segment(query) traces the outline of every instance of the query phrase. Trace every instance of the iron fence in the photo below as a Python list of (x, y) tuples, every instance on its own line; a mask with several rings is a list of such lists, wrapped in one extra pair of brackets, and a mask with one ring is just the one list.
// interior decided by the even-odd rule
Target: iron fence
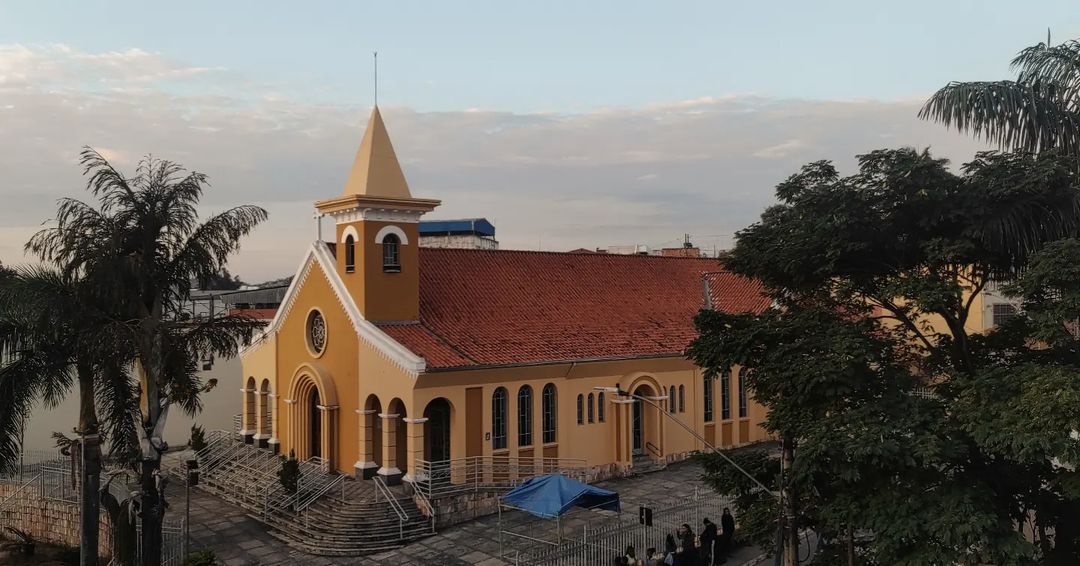
[(605, 519), (587, 522), (579, 533), (571, 532), (561, 536), (557, 543), (546, 548), (529, 552), (515, 552), (507, 556), (514, 564), (527, 565), (585, 566), (610, 563), (614, 557), (621, 556), (627, 547), (633, 546), (642, 556), (647, 548), (663, 549), (666, 535), (675, 533), (681, 525), (686, 524), (700, 530), (703, 518), (710, 518), (718, 523), (724, 507), (730, 507), (730, 502), (709, 493), (696, 492), (691, 496), (679, 499), (668, 505), (653, 506), (652, 526), (641, 525), (635, 508), (625, 508), (623, 512)]

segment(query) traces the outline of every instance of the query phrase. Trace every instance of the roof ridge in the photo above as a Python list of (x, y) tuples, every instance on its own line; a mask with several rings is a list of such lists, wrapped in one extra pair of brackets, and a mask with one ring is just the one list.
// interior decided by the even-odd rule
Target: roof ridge
[[(636, 254), (619, 254), (596, 252), (590, 254), (580, 253), (575, 253), (571, 250), (567, 251), (543, 250), (495, 249), (451, 248), (421, 247), (426, 252), (437, 251), (441, 253), (454, 253), (458, 252), (475, 253), (508, 254), (551, 255), (594, 258), (598, 257), (611, 258), (632, 258), (639, 259), (709, 261), (720, 262), (719, 258), (679, 256), (671, 256)], [(719, 270), (714, 273), (731, 273), (724, 270)]]

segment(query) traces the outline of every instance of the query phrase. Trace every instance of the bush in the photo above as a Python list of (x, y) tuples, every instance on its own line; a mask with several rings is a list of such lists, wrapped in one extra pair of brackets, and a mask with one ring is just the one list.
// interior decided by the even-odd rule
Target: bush
[(296, 493), (300, 470), (299, 469), (299, 463), (295, 456), (294, 451), (290, 450), (289, 457), (281, 456), (281, 468), (278, 472), (279, 481), (286, 491), (288, 493), (292, 494)]
[(191, 428), (190, 447), (193, 451), (198, 452), (206, 447), (205, 433), (202, 427), (193, 424)]
[(188, 556), (182, 564), (182, 566), (216, 566), (218, 563), (215, 554), (209, 550), (202, 550), (189, 554)]

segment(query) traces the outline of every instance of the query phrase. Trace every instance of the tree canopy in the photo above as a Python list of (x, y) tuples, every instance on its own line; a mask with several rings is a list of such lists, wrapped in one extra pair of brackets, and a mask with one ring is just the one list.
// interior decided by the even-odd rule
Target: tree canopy
[[(1080, 241), (1080, 186), (1075, 159), (1066, 152), (981, 153), (954, 173), (927, 151), (879, 150), (858, 157), (858, 172), (842, 177), (829, 162), (810, 163), (777, 187), (778, 204), (768, 209), (758, 222), (739, 233), (726, 268), (764, 282), (778, 307), (758, 315), (705, 311), (696, 318), (700, 336), (687, 352), (710, 378), (738, 364), (756, 399), (769, 409), (765, 427), (798, 447), (784, 486), (795, 494), (801, 525), (817, 530), (825, 544), (815, 563), (845, 562), (849, 551), (865, 564), (991, 563), (1076, 563), (1074, 517), (1080, 503), (1074, 472), (1055, 463), (1079, 461), (1073, 430), (1080, 430), (1080, 375), (1075, 322), (1080, 306)], [(1020, 315), (1000, 328), (985, 332), (975, 311), (988, 288), (1009, 290), (1024, 306)], [(769, 498), (750, 498), (734, 489), (726, 468), (712, 462), (707, 475), (716, 487), (743, 498), (746, 515), (768, 517)]]

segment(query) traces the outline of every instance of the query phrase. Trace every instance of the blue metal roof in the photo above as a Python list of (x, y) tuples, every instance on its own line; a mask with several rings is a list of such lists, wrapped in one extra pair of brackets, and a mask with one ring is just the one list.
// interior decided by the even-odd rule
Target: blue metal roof
[(438, 220), (422, 221), (419, 224), (419, 232), (421, 236), (428, 235), (451, 234), (474, 234), (482, 236), (495, 237), (495, 229), (493, 225), (484, 218), (474, 218), (472, 219)]

